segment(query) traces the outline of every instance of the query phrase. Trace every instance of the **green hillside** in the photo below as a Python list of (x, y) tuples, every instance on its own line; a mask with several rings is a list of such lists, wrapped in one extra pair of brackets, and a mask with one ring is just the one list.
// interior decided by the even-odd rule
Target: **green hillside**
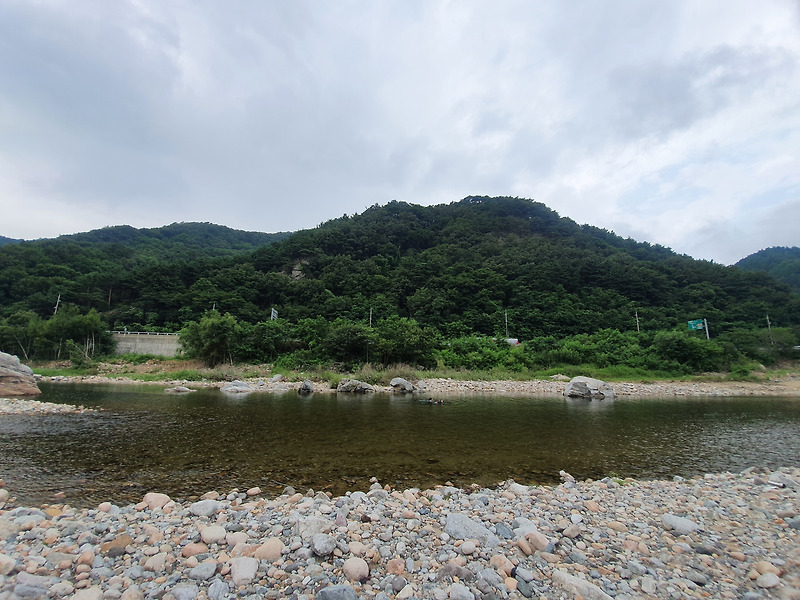
[[(345, 216), (277, 240), (206, 224), (178, 224), (152, 231), (118, 227), (41, 242), (30, 242), (0, 247), (0, 306), (8, 328), (50, 317), (57, 298), (76, 319), (91, 312), (108, 327), (176, 331), (183, 328), (186, 349), (213, 362), (232, 360), (282, 361), (293, 364), (380, 362), (438, 363), (471, 368), (490, 366), (500, 361), (513, 368), (589, 362), (675, 370), (710, 370), (731, 364), (743, 356), (759, 358), (792, 348), (800, 322), (800, 297), (767, 273), (746, 271), (676, 254), (670, 249), (622, 238), (606, 230), (575, 223), (538, 202), (516, 198), (469, 197), (453, 204), (425, 207), (399, 202), (372, 207), (359, 215)], [(703, 332), (688, 332), (686, 322), (706, 318), (713, 338), (709, 343)], [(495, 348), (491, 339), (515, 337), (525, 341), (524, 349)], [(767, 314), (779, 343), (762, 352)], [(14, 346), (12, 336), (0, 333), (0, 344)], [(281, 318), (270, 321), (273, 308)]]
[(800, 247), (771, 247), (750, 255), (737, 262), (735, 266), (747, 271), (763, 271), (789, 286), (795, 292), (800, 292)]

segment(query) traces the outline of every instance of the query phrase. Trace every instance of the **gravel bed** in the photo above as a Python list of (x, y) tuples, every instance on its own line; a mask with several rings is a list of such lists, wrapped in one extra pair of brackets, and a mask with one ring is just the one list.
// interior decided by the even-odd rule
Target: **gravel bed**
[(448, 485), (429, 490), (393, 490), (374, 481), (370, 489), (333, 498), (322, 492), (286, 490), (278, 498), (265, 498), (258, 488), (207, 493), (194, 502), (179, 502), (157, 492), (147, 494), (137, 505), (119, 506), (105, 502), (90, 510), (55, 504), (42, 507), (19, 507), (0, 481), (0, 600), (23, 598), (71, 598), (82, 600), (159, 598), (164, 600), (293, 598), (297, 600), (408, 599), (454, 600), (539, 598), (546, 599), (732, 598), (800, 599), (800, 468), (782, 468), (771, 473), (757, 469), (670, 481), (615, 480), (577, 481), (563, 471), (561, 485), (528, 487), (507, 480), (493, 489), (458, 489)]

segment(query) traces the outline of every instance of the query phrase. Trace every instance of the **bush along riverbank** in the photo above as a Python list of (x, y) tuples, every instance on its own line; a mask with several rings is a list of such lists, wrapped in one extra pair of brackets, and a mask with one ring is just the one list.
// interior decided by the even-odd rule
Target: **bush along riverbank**
[(430, 490), (394, 490), (374, 482), (368, 491), (352, 491), (341, 497), (287, 488), (279, 498), (264, 498), (258, 489), (209, 492), (195, 502), (180, 502), (158, 493), (148, 493), (138, 505), (116, 506), (107, 502), (89, 510), (54, 504), (40, 508), (16, 506), (8, 490), (0, 488), (0, 600), (47, 597), (187, 600), (191, 598), (296, 598), (300, 600), (433, 598), (439, 600), (542, 598), (628, 599), (641, 598), (800, 598), (800, 468), (783, 468), (769, 473), (757, 469), (670, 481), (601, 480), (580, 482), (563, 472), (560, 486), (523, 486), (507, 480), (495, 489), (440, 487)]

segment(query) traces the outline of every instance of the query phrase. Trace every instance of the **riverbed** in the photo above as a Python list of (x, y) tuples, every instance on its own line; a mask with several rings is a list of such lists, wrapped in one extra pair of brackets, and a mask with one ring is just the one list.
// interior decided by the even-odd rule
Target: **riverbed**
[(75, 413), (3, 415), (0, 419), (0, 477), (11, 483), (20, 502), (39, 504), (61, 499), (75, 506), (90, 506), (103, 501), (128, 502), (140, 499), (146, 491), (162, 491), (175, 498), (190, 499), (207, 490), (258, 487), (276, 495), (287, 485), (341, 494), (348, 490), (367, 489), (372, 477), (398, 488), (429, 488), (440, 484), (492, 486), (510, 478), (526, 484), (555, 483), (562, 468), (581, 479), (611, 476), (659, 479), (740, 470), (754, 466), (772, 469), (800, 463), (800, 405), (794, 397), (626, 397), (615, 402), (590, 402), (554, 396), (516, 396), (512, 394), (449, 394), (442, 404), (429, 404), (425, 396), (317, 394), (303, 398), (290, 389), (281, 393), (258, 392), (239, 397), (226, 396), (213, 387), (178, 396), (164, 393), (164, 386), (43, 383), (41, 401), (84, 407)]

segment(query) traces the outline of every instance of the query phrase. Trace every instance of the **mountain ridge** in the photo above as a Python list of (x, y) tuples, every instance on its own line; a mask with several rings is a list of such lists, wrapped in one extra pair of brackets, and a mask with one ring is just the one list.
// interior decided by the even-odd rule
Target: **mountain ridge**
[(6, 315), (29, 309), (43, 316), (51, 313), (57, 298), (86, 310), (98, 309), (113, 327), (176, 330), (214, 308), (251, 323), (268, 320), (273, 308), (284, 318), (295, 321), (310, 318), (365, 320), (393, 315), (412, 318), (449, 336), (504, 333), (507, 318), (516, 337), (562, 336), (608, 328), (623, 330), (638, 326), (654, 329), (672, 328), (689, 319), (706, 318), (720, 330), (761, 322), (768, 311), (776, 325), (799, 325), (800, 298), (768, 274), (747, 271), (681, 255), (668, 248), (621, 237), (604, 229), (576, 223), (537, 201), (511, 197), (470, 196), (449, 204), (423, 206), (395, 201), (370, 207), (360, 214), (329, 220), (314, 228), (286, 234), (258, 234), (205, 223), (177, 223), (150, 231), (121, 226), (47, 240), (10, 244), (0, 248), (0, 310)]

